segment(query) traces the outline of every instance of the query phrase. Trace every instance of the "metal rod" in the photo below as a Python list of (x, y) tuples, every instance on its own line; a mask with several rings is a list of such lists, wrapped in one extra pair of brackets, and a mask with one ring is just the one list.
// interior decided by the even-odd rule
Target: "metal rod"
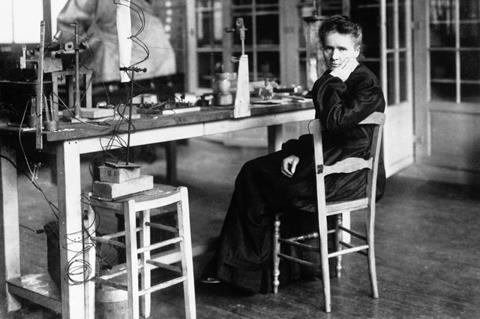
[[(131, 126), (132, 117), (133, 99), (134, 78), (135, 73), (132, 69), (131, 73), (130, 90), (129, 107), (128, 128), (127, 138), (126, 157), (126, 163), (128, 166), (130, 159), (130, 146)], [(125, 71), (128, 72), (128, 71), (129, 70)]]
[(45, 22), (42, 20), (40, 24), (40, 46), (38, 60), (37, 76), (36, 99), (36, 149), (42, 149), (43, 147), (42, 127), (43, 123), (42, 115), (43, 109), (43, 98), (44, 70), (44, 60), (45, 38)]
[(75, 91), (74, 110), (76, 118), (81, 116), (80, 111), (81, 111), (80, 98), (80, 86), (79, 81), (80, 83), (79, 60), (79, 30), (78, 23), (76, 22), (74, 23), (75, 31), (75, 48), (74, 46), (75, 54)]

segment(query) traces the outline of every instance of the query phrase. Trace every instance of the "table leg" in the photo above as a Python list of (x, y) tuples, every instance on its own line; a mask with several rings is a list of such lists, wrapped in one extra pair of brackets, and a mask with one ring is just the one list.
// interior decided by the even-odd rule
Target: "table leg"
[(59, 215), (59, 231), (61, 270), (61, 281), (62, 315), (62, 319), (83, 319), (87, 318), (87, 313), (85, 313), (86, 302), (85, 297), (84, 270), (83, 239), (81, 203), (81, 187), (80, 154), (78, 145), (76, 141), (67, 141), (57, 146), (57, 171), (58, 193)]
[(177, 154), (176, 141), (170, 141), (165, 143), (166, 147), (166, 153), (167, 179), (167, 183), (174, 185), (178, 184), (177, 183)]
[(267, 130), (268, 140), (268, 149), (269, 153), (271, 153), (277, 151), (281, 149), (282, 141), (283, 130), (282, 129), (282, 125), (270, 125), (272, 126), (268, 126)]
[(6, 144), (5, 141), (0, 140), (0, 175), (1, 179), (0, 184), (0, 195), (1, 199), (0, 216), (0, 318), (6, 317), (7, 312), (18, 310), (20, 308), (20, 304), (18, 300), (8, 292), (6, 281), (20, 276), (20, 251), (19, 228), (19, 217), (18, 198), (17, 179), (16, 158), (15, 150)]

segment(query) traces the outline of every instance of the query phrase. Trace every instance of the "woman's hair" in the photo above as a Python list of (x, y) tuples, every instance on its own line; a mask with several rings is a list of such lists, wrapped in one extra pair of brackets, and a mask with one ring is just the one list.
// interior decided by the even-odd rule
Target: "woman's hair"
[(323, 21), (319, 29), (319, 37), (323, 46), (325, 40), (326, 34), (330, 32), (335, 32), (346, 35), (347, 33), (353, 37), (355, 45), (361, 48), (362, 44), (362, 29), (360, 25), (350, 20), (348, 17), (340, 15), (334, 15)]

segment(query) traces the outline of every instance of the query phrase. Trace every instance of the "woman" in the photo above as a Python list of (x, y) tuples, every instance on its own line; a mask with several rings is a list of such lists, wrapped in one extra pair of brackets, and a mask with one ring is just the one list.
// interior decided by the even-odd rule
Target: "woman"
[[(275, 212), (289, 212), (294, 219), (300, 210), (311, 208), (315, 203), (315, 177), (312, 139), (311, 135), (303, 135), (297, 140), (291, 140), (283, 145), (282, 150), (248, 162), (243, 166), (236, 179), (234, 192), (221, 233), (217, 250), (213, 258), (207, 267), (202, 281), (207, 283), (224, 282), (251, 292), (268, 292), (271, 286), (272, 222)], [(359, 25), (342, 16), (334, 16), (323, 22), (319, 32), (328, 69), (315, 83), (311, 91), (316, 113), (326, 131), (323, 136), (324, 158), (327, 165), (350, 156), (368, 157), (373, 127), (356, 125), (373, 112), (383, 112), (385, 107), (383, 95), (376, 77), (366, 66), (358, 62), (362, 40), (362, 31)], [(325, 180), (327, 201), (358, 198), (365, 194), (366, 186), (366, 173), (361, 171), (357, 173), (328, 175)], [(383, 160), (379, 164), (379, 169), (377, 190), (379, 195), (383, 194), (385, 179)]]

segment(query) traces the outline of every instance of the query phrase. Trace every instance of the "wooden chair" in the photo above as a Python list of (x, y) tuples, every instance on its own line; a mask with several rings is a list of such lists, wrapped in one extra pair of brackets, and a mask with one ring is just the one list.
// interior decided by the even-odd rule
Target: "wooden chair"
[[(108, 201), (92, 197), (90, 202), (93, 208), (101, 208), (114, 211), (120, 211), (124, 213), (125, 230), (112, 234), (101, 236), (92, 236), (94, 241), (124, 248), (126, 253), (126, 267), (119, 267), (116, 272), (97, 277), (96, 281), (120, 289), (127, 290), (129, 318), (135, 319), (140, 318), (140, 312), (145, 319), (151, 316), (151, 294), (156, 291), (167, 288), (173, 285), (183, 283), (186, 318), (195, 319), (196, 313), (191, 237), (189, 217), (188, 192), (186, 187), (175, 187), (164, 185), (156, 185), (153, 189), (119, 199)], [(178, 227), (150, 222), (150, 210), (167, 206), (176, 203)], [(167, 263), (160, 253), (158, 258), (151, 252), (171, 245), (179, 246), (181, 266)], [(151, 286), (151, 269), (160, 268), (171, 272), (175, 277)], [(150, 228), (162, 230), (174, 234), (170, 238), (156, 243), (151, 243)], [(127, 285), (121, 284), (115, 278), (127, 272)], [(139, 246), (137, 242), (137, 231), (140, 235)], [(120, 240), (124, 236), (125, 244)], [(140, 222), (137, 227), (137, 218)]]
[[(368, 256), (369, 273), (373, 298), (378, 298), (378, 292), (376, 276), (374, 245), (374, 230), (376, 187), (377, 173), (383, 126), (386, 117), (383, 113), (375, 112), (365, 119), (359, 125), (375, 125), (371, 148), (371, 157), (367, 159), (353, 157), (347, 158), (332, 165), (324, 165), (322, 143), (321, 125), (319, 120), (312, 121), (316, 173), (318, 230), (312, 233), (290, 238), (280, 238), (280, 214), (276, 214), (274, 226), (273, 273), (273, 287), (274, 293), (278, 293), (279, 279), (279, 264), (281, 258), (309, 266), (318, 267), (319, 265), (310, 261), (280, 251), (280, 244), (286, 244), (296, 248), (316, 251), (320, 253), (325, 305), (325, 312), (331, 312), (331, 301), (329, 267), (329, 259), (355, 252), (361, 253)], [(339, 173), (350, 173), (364, 169), (368, 169), (367, 191), (365, 197), (353, 200), (337, 202), (326, 202), (324, 177), (330, 174)], [(365, 224), (366, 228), (365, 234), (361, 234), (341, 224), (342, 213), (363, 210), (366, 214)], [(343, 234), (349, 235), (360, 240), (363, 244), (355, 246), (341, 239)], [(328, 253), (327, 234), (335, 234), (335, 251)], [(335, 229), (327, 230), (327, 216), (339, 216)], [(320, 247), (315, 247), (304, 242), (313, 238), (319, 238)]]

